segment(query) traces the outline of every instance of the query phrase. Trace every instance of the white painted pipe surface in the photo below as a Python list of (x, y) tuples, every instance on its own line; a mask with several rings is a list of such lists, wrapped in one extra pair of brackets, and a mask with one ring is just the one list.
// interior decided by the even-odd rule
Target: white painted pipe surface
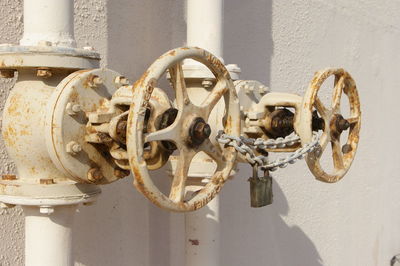
[(56, 46), (65, 47), (76, 47), (76, 43), (74, 37), (74, 20), (73, 15), (74, 13), (73, 0), (24, 0), (24, 32), (23, 37), (20, 41), (20, 44), (26, 46), (36, 46), (40, 44)]
[[(33, 206), (23, 206), (25, 217), (25, 266), (69, 266), (73, 265), (72, 250), (72, 227), (77, 205), (67, 205), (65, 206), (57, 206), (53, 208), (54, 212), (48, 214), (39, 212), (40, 208)], [(42, 208), (42, 212), (47, 210)], [(52, 209), (47, 209), (51, 212)]]
[[(185, 214), (185, 240), (186, 244), (185, 251), (185, 255), (186, 266), (220, 266), (220, 260), (219, 203), (218, 194), (208, 205), (197, 211)], [(216, 56), (222, 59), (223, 52), (222, 45), (223, 4), (223, 0), (187, 0), (187, 46), (196, 46), (207, 50)]]
[(220, 266), (220, 247), (219, 216), (219, 198), (217, 195), (208, 205), (197, 211), (185, 215), (185, 237), (186, 243), (185, 266)]
[(218, 57), (222, 57), (223, 33), (222, 34), (223, 16), (223, 0), (187, 0), (187, 46), (197, 46), (207, 50)]

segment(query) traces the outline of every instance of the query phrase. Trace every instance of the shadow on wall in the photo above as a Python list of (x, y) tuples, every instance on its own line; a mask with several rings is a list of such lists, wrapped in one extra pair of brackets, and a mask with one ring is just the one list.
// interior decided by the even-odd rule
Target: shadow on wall
[[(239, 265), (266, 266), (323, 266), (321, 258), (316, 247), (310, 238), (296, 225), (288, 225), (283, 218), (288, 215), (289, 209), (288, 202), (279, 185), (274, 181), (273, 186), (274, 200), (273, 204), (262, 208), (250, 208), (249, 184), (246, 177), (238, 176), (230, 184), (228, 183), (221, 198), (221, 221), (222, 265), (230, 265), (234, 266)], [(230, 243), (226, 246), (222, 243)]]
[[(130, 176), (113, 184), (102, 187), (103, 192), (94, 206), (87, 207), (83, 206), (75, 221), (75, 233), (73, 242), (76, 265), (95, 265), (99, 266), (112, 265), (169, 265), (169, 213), (151, 205), (132, 185), (133, 178)], [(155, 0), (123, 0), (119, 1), (107, 1), (107, 54), (103, 56), (107, 59), (107, 67), (117, 71), (134, 81), (139, 78), (156, 58), (173, 47), (182, 45), (185, 35), (183, 7), (182, 1), (167, 0), (163, 1)]]
[(238, 64), (242, 71), (240, 78), (258, 80), (268, 86), (270, 82), (270, 65), (273, 52), (272, 27), (272, 0), (254, 0), (246, 1), (245, 5), (242, 0), (230, 0), (225, 2), (224, 7), (224, 42), (223, 46), (224, 50), (224, 59), (226, 64), (233, 63)]
[[(250, 207), (249, 184), (247, 180), (251, 173), (250, 168), (241, 165), (240, 172), (236, 174), (235, 179), (227, 183), (221, 194), (221, 265), (284, 266), (319, 266), (323, 265), (319, 254), (311, 239), (297, 226), (288, 225), (283, 218), (289, 211), (288, 201), (278, 184), (274, 182), (274, 204), (263, 208), (254, 209)], [(245, 5), (242, 0), (232, 0), (225, 2), (224, 30), (224, 58), (226, 63), (237, 63), (242, 70), (241, 78), (259, 80), (269, 87), (270, 79), (270, 66), (273, 53), (272, 24), (272, 1), (268, 0), (257, 1), (253, 0), (247, 1)]]

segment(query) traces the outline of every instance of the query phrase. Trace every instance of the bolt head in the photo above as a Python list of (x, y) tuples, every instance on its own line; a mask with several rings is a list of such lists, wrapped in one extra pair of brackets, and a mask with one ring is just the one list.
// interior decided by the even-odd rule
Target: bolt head
[(351, 145), (350, 144), (346, 144), (342, 146), (342, 153), (345, 154), (351, 151), (352, 149)]
[(41, 214), (45, 214), (49, 215), (53, 213), (54, 213), (54, 208), (51, 206), (41, 206), (39, 207), (39, 211)]
[(96, 182), (104, 178), (104, 177), (100, 169), (98, 168), (91, 168), (88, 172), (87, 176), (88, 180), (92, 182)]
[(38, 69), (37, 72), (37, 76), (39, 77), (46, 78), (50, 78), (52, 75), (52, 71), (51, 73), (50, 69)]
[(15, 70), (11, 69), (4, 69), (0, 70), (0, 77), (3, 78), (13, 78), (15, 73)]
[(213, 81), (208, 79), (206, 79), (202, 81), (202, 86), (207, 89), (208, 88), (212, 87), (213, 83)]
[(129, 81), (126, 77), (122, 76), (118, 76), (114, 79), (116, 80), (114, 81), (116, 85), (121, 86), (129, 85)]
[(93, 76), (89, 76), (88, 81), (88, 85), (93, 88), (97, 87), (103, 83), (103, 79), (100, 77), (96, 75), (91, 75)]
[(74, 141), (69, 142), (66, 146), (66, 149), (67, 153), (72, 154), (70, 155), (75, 155), (82, 151), (82, 148), (80, 144)]
[(16, 180), (16, 178), (17, 180), (16, 175), (9, 174), (6, 174), (2, 175), (2, 180)]

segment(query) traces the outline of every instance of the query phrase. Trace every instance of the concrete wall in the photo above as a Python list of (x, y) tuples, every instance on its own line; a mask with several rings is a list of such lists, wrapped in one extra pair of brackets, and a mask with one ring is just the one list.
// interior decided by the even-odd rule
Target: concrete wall
[[(328, 66), (340, 66), (348, 70), (356, 80), (361, 98), (363, 115), (360, 145), (355, 162), (346, 177), (336, 185), (316, 182), (303, 161), (274, 174), (274, 205), (260, 209), (250, 209), (249, 204), (248, 185), (249, 167), (243, 165), (235, 179), (227, 184), (221, 192), (221, 249), (222, 265), (310, 266), (325, 265), (374, 266), (388, 265), (392, 256), (400, 252), (400, 200), (399, 157), (400, 139), (396, 136), (400, 128), (397, 122), (400, 112), (398, 105), (400, 77), (396, 72), (400, 67), (400, 55), (397, 50), (400, 39), (400, 3), (396, 0), (309, 1), (225, 0), (224, 58), (227, 63), (240, 64), (243, 79), (257, 79), (269, 85), (273, 90), (303, 94), (315, 71)], [(94, 206), (80, 208), (75, 224), (74, 247), (76, 265), (165, 265), (176, 266), (183, 265), (184, 248), (183, 237), (183, 215), (170, 213), (153, 207), (131, 186), (131, 177), (103, 188), (103, 194)], [(157, 56), (171, 48), (182, 45), (185, 39), (184, 1), (130, 0), (113, 1), (97, 0), (75, 2), (76, 12), (76, 35), (79, 46), (94, 45), (103, 55), (103, 64), (126, 75), (132, 80), (137, 79)], [(23, 217), (19, 208), (0, 211), (0, 265), (23, 265)], [(15, 42), (21, 37), (21, 1), (0, 0), (0, 42)], [(1, 173), (13, 172), (14, 168), (0, 148)], [(12, 83), (1, 81), (0, 102), (1, 109)], [(322, 92), (328, 99), (329, 89)]]

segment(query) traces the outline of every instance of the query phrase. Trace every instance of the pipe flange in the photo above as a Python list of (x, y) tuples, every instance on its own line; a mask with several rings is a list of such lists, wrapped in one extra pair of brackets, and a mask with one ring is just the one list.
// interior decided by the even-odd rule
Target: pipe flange
[[(119, 86), (115, 81), (120, 74), (108, 69), (95, 69), (93, 70), (83, 70), (75, 72), (68, 76), (56, 87), (55, 91), (49, 101), (46, 117), (46, 145), (52, 160), (59, 170), (72, 180), (82, 183), (88, 183), (103, 184), (110, 183), (119, 179), (115, 172), (118, 168), (115, 165), (105, 146), (89, 143), (84, 140), (88, 130), (87, 124), (89, 115), (97, 114), (98, 110), (107, 110), (110, 104), (109, 100)], [(100, 173), (102, 174), (93, 174), (93, 172)], [(116, 115), (110, 113), (110, 116)]]
[(0, 45), (0, 69), (9, 70), (13, 70), (35, 68), (47, 68), (70, 69), (90, 69), (99, 67), (100, 55), (94, 51), (83, 49), (61, 47), (45, 46), (47, 45), (39, 46), (30, 46), (8, 45)]

